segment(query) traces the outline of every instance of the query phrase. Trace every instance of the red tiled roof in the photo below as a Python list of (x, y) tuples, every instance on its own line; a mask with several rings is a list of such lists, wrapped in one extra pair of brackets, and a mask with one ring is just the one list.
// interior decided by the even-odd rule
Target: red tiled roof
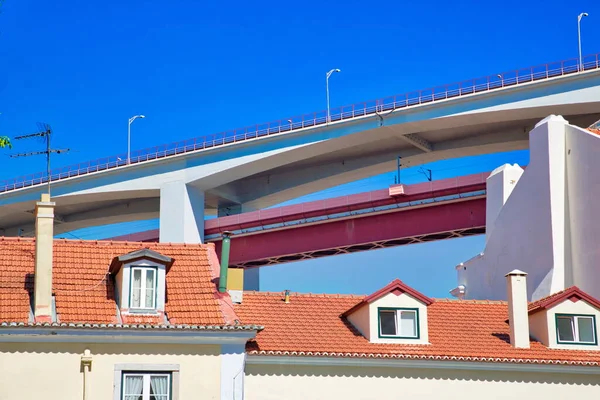
[(363, 298), (360, 302), (350, 309), (345, 312), (342, 316), (347, 316), (353, 312), (360, 308), (364, 305), (372, 302), (382, 297), (387, 294), (392, 293), (406, 293), (412, 297), (420, 301), (426, 305), (430, 305), (433, 301), (428, 297), (419, 292), (403, 283), (400, 279), (396, 279), (381, 289)]
[[(166, 276), (166, 296), (165, 311), (170, 324), (209, 325), (223, 325), (234, 322), (235, 315), (224, 315), (223, 310), (227, 306), (216, 292), (215, 280), (218, 276), (218, 263), (214, 263), (214, 245), (177, 245), (173, 244), (61, 240), (54, 241), (53, 265), (53, 289), (59, 322), (72, 323), (118, 323), (113, 283), (107, 274), (113, 258), (143, 248), (148, 248), (176, 260)], [(33, 290), (34, 257), (34, 239), (0, 238), (0, 322), (25, 322), (29, 321), (30, 299), (29, 293)], [(123, 317), (123, 323), (142, 324), (164, 324), (163, 316), (130, 316)]]
[(529, 304), (528, 308), (529, 314), (534, 313), (543, 309), (547, 309), (567, 299), (578, 300), (583, 300), (600, 310), (600, 301), (589, 295), (581, 290), (576, 286), (572, 286), (562, 291), (553, 294), (538, 300)]
[(269, 355), (358, 357), (381, 357), (452, 360), (600, 365), (600, 351), (585, 351), (549, 349), (540, 343), (532, 340), (530, 349), (515, 349), (509, 343), (508, 308), (506, 302), (462, 300), (435, 300), (428, 308), (429, 345), (371, 344), (341, 315), (365, 297), (358, 296), (292, 294), (290, 303), (284, 303), (282, 293), (245, 292), (242, 305), (235, 305), (235, 310), (242, 324), (258, 324), (266, 328), (257, 335), (255, 340), (248, 343), (247, 349), (250, 354)]

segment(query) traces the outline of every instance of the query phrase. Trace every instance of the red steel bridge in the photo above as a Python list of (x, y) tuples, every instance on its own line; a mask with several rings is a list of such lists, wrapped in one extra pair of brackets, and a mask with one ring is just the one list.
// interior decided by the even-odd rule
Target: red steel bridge
[[(486, 208), (486, 182), (489, 172), (410, 185), (398, 185), (385, 189), (228, 216), (207, 220), (205, 224), (205, 241), (215, 243), (219, 253), (223, 231), (233, 232), (229, 266), (247, 268), (382, 248), (483, 234), (485, 230)], [(159, 235), (158, 230), (144, 232), (115, 237), (109, 240), (158, 241)]]

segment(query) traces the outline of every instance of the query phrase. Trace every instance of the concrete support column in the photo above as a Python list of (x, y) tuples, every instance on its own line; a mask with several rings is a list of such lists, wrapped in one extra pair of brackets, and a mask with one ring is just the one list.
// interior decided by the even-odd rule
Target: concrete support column
[(204, 192), (194, 187), (187, 185), (182, 181), (173, 181), (162, 185), (160, 191), (160, 201), (159, 242), (186, 243), (202, 243), (204, 240), (204, 210), (205, 206), (204, 197)]

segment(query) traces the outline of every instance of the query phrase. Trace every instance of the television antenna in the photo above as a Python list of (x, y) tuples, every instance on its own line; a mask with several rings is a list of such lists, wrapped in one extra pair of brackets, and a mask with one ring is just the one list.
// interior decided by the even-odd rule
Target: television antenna
[(55, 149), (51, 148), (51, 142), (52, 130), (49, 124), (42, 123), (38, 123), (38, 132), (30, 134), (18, 136), (13, 139), (20, 140), (34, 138), (41, 138), (46, 144), (46, 150), (15, 154), (10, 156), (12, 158), (27, 157), (39, 155), (46, 155), (46, 166), (48, 190), (48, 195), (51, 196), (51, 173), (50, 169), (51, 163), (51, 156), (53, 153), (58, 154), (69, 152), (71, 149)]

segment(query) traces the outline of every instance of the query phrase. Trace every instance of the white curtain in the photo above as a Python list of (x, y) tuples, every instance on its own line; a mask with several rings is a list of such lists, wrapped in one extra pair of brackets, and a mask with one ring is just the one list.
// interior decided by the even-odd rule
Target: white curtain
[(126, 376), (124, 392), (125, 396), (125, 400), (142, 400), (143, 380), (143, 376)]
[(142, 305), (140, 304), (141, 282), (141, 275), (142, 271), (138, 269), (133, 271), (133, 279), (132, 288), (131, 301), (130, 308), (138, 308)]
[(400, 328), (401, 336), (416, 337), (416, 313), (411, 311), (402, 311), (400, 321)]
[(152, 376), (150, 381), (151, 385), (151, 395), (154, 395), (156, 399), (167, 399), (169, 394), (168, 381), (168, 376)]
[(154, 307), (154, 301), (155, 275), (155, 271), (151, 269), (146, 269), (146, 282), (145, 303), (145, 307), (152, 308)]

